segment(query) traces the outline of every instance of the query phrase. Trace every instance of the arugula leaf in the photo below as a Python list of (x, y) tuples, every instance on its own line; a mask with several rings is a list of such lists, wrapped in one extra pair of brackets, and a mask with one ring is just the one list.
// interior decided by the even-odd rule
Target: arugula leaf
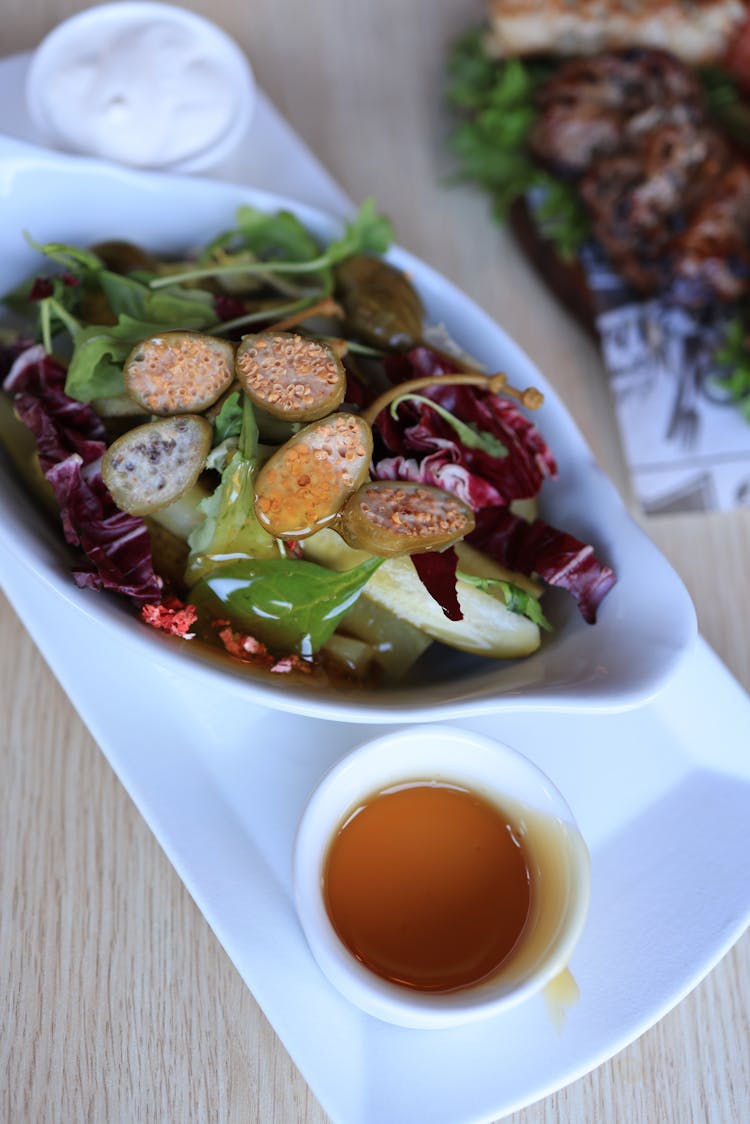
[(217, 319), (212, 295), (208, 291), (197, 289), (184, 289), (175, 284), (161, 290), (152, 290), (148, 283), (130, 276), (125, 276), (102, 269), (97, 275), (97, 279), (113, 313), (117, 316), (124, 314), (133, 318), (160, 324), (163, 330), (171, 328), (193, 329), (197, 330), (213, 326)]
[(455, 573), (457, 578), (485, 592), (491, 592), (496, 589), (502, 594), (506, 607), (510, 611), (525, 616), (545, 631), (552, 631), (552, 626), (546, 618), (541, 607), (539, 600), (523, 588), (515, 584), (504, 580), (485, 577), (479, 577), (459, 570)]
[[(96, 254), (65, 243), (37, 243), (29, 238), (30, 244), (41, 253), (66, 267), (66, 275), (32, 279), (9, 295), (5, 302), (28, 315), (30, 308), (35, 311), (45, 349), (51, 353), (54, 330), (59, 326), (68, 332), (74, 342), (65, 393), (81, 402), (122, 394), (124, 390), (122, 365), (133, 346), (148, 336), (174, 328), (201, 330), (216, 324), (213, 296), (207, 291), (182, 289), (168, 278), (166, 288), (154, 292), (149, 284), (150, 277), (123, 276), (106, 269)], [(114, 324), (93, 324), (83, 327), (76, 317), (85, 299), (98, 293), (103, 294), (106, 308), (117, 318)], [(49, 290), (48, 295), (41, 297), (35, 295), (40, 288)]]
[(229, 563), (209, 574), (191, 589), (190, 599), (204, 619), (227, 617), (235, 627), (254, 636), (278, 651), (293, 651), (303, 656), (311, 656), (329, 639), (341, 619), (356, 601), (372, 575), (385, 559), (370, 558), (348, 571), (333, 571), (312, 562), (277, 558), (273, 559), (250, 559)]
[(257, 258), (272, 261), (276, 259), (298, 261), (308, 261), (318, 256), (319, 250), (316, 242), (310, 233), (294, 214), (284, 210), (271, 215), (247, 205), (238, 208), (236, 217), (237, 227), (226, 236), (232, 244), (237, 240), (241, 246), (251, 251)]
[[(140, 319), (162, 324), (165, 329), (170, 326), (188, 328), (206, 327), (216, 322), (216, 316), (212, 294), (207, 291), (180, 288), (168, 275), (165, 279), (166, 291), (153, 292), (149, 284), (152, 275), (146, 273), (125, 275), (113, 272), (92, 252), (66, 243), (37, 243), (27, 235), (28, 243), (40, 253), (66, 267), (67, 272), (84, 284), (84, 291), (90, 293), (98, 289), (103, 292), (113, 313), (117, 316), (122, 313)], [(35, 279), (18, 288), (13, 296), (30, 300)], [(50, 277), (47, 282), (55, 286), (61, 279)], [(65, 286), (71, 294), (70, 301), (77, 295), (75, 289)], [(57, 292), (58, 300), (62, 294)]]
[(203, 266), (164, 277), (155, 278), (150, 283), (152, 289), (158, 289), (170, 284), (220, 277), (285, 274), (321, 274), (321, 295), (332, 290), (333, 281), (332, 267), (348, 257), (358, 254), (376, 253), (381, 254), (386, 251), (393, 237), (392, 227), (388, 220), (376, 213), (373, 200), (368, 199), (362, 205), (357, 215), (347, 224), (341, 237), (333, 242), (324, 250), (316, 250), (315, 256), (302, 259), (297, 258), (250, 261), (244, 258), (240, 261)]
[(486, 430), (482, 430), (474, 423), (466, 423), (457, 417), (438, 403), (427, 397), (413, 393), (406, 393), (394, 399), (390, 408), (391, 416), (397, 419), (398, 407), (402, 402), (410, 400), (424, 404), (436, 411), (454, 430), (465, 447), (479, 449), (491, 456), (502, 457), (507, 455), (508, 449), (496, 435)]
[(181, 291), (177, 287), (155, 293), (142, 283), (102, 270), (97, 275), (110, 306), (117, 317), (115, 325), (92, 325), (73, 332), (74, 349), (69, 367), (65, 393), (82, 402), (121, 394), (125, 391), (122, 367), (133, 346), (150, 336), (175, 328), (200, 330), (215, 324), (216, 317), (210, 294)]
[(328, 265), (334, 265), (351, 256), (365, 254), (384, 254), (393, 239), (393, 230), (389, 221), (376, 213), (374, 200), (370, 198), (363, 203), (354, 219), (346, 224), (343, 235), (329, 245), (325, 255)]
[[(270, 276), (267, 266), (261, 274), (237, 268), (243, 265), (256, 265), (260, 262), (288, 261), (305, 262), (317, 258), (320, 252), (317, 242), (296, 216), (287, 210), (269, 214), (245, 204), (237, 210), (236, 226), (213, 239), (203, 250), (198, 259), (199, 266), (215, 272), (220, 269), (226, 291), (243, 293), (251, 291), (269, 280), (279, 289), (292, 296), (300, 290), (289, 278), (278, 275)], [(232, 273), (227, 272), (229, 266), (234, 267)]]
[(464, 118), (453, 130), (449, 142), (459, 161), (459, 178), (474, 181), (491, 196), (494, 217), (503, 223), (512, 204), (534, 190), (541, 199), (536, 209), (546, 236), (552, 240), (563, 258), (569, 259), (576, 254), (588, 236), (589, 224), (587, 216), (574, 188), (558, 180), (538, 166), (527, 147), (527, 138), (536, 118), (535, 92), (553, 71), (552, 65), (541, 60), (525, 61), (520, 59), (494, 60), (487, 56), (484, 47), (484, 28), (477, 28), (462, 37), (453, 45), (447, 64), (446, 102)]
[(76, 275), (85, 275), (98, 272), (103, 269), (103, 262), (97, 255), (92, 252), (71, 244), (63, 243), (38, 243), (27, 233), (24, 237), (31, 248), (57, 262)]

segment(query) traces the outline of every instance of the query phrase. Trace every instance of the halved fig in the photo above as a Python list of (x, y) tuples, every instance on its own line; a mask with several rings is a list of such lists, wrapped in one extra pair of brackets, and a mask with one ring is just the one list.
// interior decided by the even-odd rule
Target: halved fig
[(193, 487), (204, 466), (211, 445), (212, 427), (206, 419), (191, 414), (155, 420), (130, 430), (117, 439), (105, 452), (102, 462), (102, 477), (118, 507), (131, 514), (145, 515), (171, 504)]
[(367, 478), (373, 447), (370, 427), (359, 416), (343, 413), (337, 413), (312, 423), (278, 449), (261, 469), (256, 482), (255, 510), (260, 523), (272, 536), (283, 539), (297, 539), (306, 537), (332, 521), (349, 498)]
[(439, 550), (461, 539), (474, 529), (475, 519), (472, 509), (456, 496), (436, 487), (413, 482), (393, 481), (377, 481), (364, 484), (347, 502), (341, 512), (341, 517), (336, 529), (349, 546), (385, 557)]
[(291, 421), (313, 421), (332, 413), (343, 401), (346, 385), (346, 377), (342, 363), (331, 347), (313, 339), (293, 333), (277, 332), (244, 337), (237, 350), (235, 364), (238, 379), (253, 402), (275, 417)]
[(229, 342), (203, 333), (188, 331), (170, 331), (144, 340), (133, 348), (124, 364), (124, 379), (127, 392), (134, 401), (154, 415), (169, 415), (202, 412), (216, 401), (232, 382), (234, 377), (234, 346)]

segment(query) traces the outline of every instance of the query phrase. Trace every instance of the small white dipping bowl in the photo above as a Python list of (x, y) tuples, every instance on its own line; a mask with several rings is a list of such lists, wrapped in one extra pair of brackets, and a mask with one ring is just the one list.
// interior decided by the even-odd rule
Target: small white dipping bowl
[[(460, 729), (432, 725), (410, 728), (369, 741), (345, 756), (326, 774), (313, 793), (302, 816), (295, 841), (293, 875), (296, 910), (311, 950), (326, 977), (346, 998), (366, 1012), (386, 1022), (418, 1029), (440, 1029), (495, 1015), (543, 988), (566, 969), (587, 915), (590, 876), (588, 850), (565, 799), (548, 778), (531, 761), (505, 744)], [(328, 851), (339, 828), (356, 808), (377, 793), (400, 783), (416, 781), (453, 783), (480, 794), (506, 812), (520, 834), (532, 878), (530, 917), (513, 951), (492, 975), (473, 985), (449, 992), (421, 991), (387, 981), (366, 967), (340, 940), (326, 911), (322, 880)]]
[(183, 172), (201, 171), (218, 164), (237, 148), (247, 130), (255, 100), (255, 82), (249, 62), (237, 43), (214, 23), (182, 8), (147, 0), (128, 0), (90, 8), (62, 22), (44, 39), (33, 55), (27, 78), (26, 97), (31, 118), (46, 143), (69, 152), (94, 156), (137, 167)]

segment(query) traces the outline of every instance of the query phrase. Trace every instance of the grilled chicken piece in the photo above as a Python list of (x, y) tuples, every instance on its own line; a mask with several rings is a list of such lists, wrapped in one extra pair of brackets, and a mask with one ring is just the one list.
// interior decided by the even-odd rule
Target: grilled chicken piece
[(738, 299), (750, 290), (750, 163), (734, 163), (713, 186), (710, 193), (692, 215), (687, 230), (677, 238), (674, 246), (672, 268), (676, 280), (675, 293), (688, 303), (698, 303), (713, 295), (726, 302)]
[(583, 199), (592, 220), (592, 233), (607, 254), (615, 270), (638, 292), (649, 294), (655, 292), (669, 282), (668, 265), (664, 253), (669, 237), (667, 230), (655, 231), (635, 231), (630, 221), (631, 206), (629, 201), (643, 181), (643, 166), (637, 153), (626, 152), (607, 157), (595, 165), (597, 172), (590, 172), (581, 185)]
[(575, 59), (563, 64), (558, 71), (539, 91), (537, 101), (539, 116), (530, 134), (529, 143), (535, 155), (555, 170), (570, 174), (581, 174), (595, 157), (615, 152), (631, 137), (672, 121), (699, 121), (703, 115), (703, 96), (699, 81), (692, 72), (664, 52), (632, 50), (603, 55), (593, 59)]
[(725, 54), (734, 36), (748, 16), (747, 5), (741, 0), (574, 0), (490, 0), (488, 52), (496, 57), (542, 54), (562, 56), (593, 55), (630, 46), (640, 46), (666, 50), (692, 65), (716, 62)]
[(750, 165), (741, 161), (721, 132), (709, 121), (699, 81), (688, 67), (665, 52), (639, 49), (568, 61), (538, 91), (539, 116), (529, 139), (535, 156), (556, 171), (577, 179), (580, 196), (591, 218), (593, 236), (607, 253), (615, 269), (639, 294), (651, 294), (669, 289), (676, 298), (686, 303), (733, 300), (750, 291)]
[(719, 134), (708, 126), (678, 126), (670, 124), (660, 126), (643, 135), (623, 153), (595, 160), (580, 184), (581, 195), (591, 215), (593, 235), (607, 252), (616, 270), (640, 292), (653, 292), (669, 283), (671, 272), (670, 244), (687, 223), (692, 209), (702, 202), (707, 189), (723, 171), (729, 160), (728, 148)]

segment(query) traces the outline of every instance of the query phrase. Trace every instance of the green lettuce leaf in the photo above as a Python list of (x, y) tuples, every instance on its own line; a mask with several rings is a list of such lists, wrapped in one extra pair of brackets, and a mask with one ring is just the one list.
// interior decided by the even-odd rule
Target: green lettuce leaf
[(239, 438), (243, 426), (244, 404), (240, 399), (239, 391), (230, 395), (224, 402), (214, 420), (214, 444), (219, 445), (231, 438)]
[(198, 505), (205, 518), (189, 537), (190, 554), (188, 559), (186, 580), (191, 584), (226, 561), (242, 558), (278, 558), (279, 550), (276, 540), (259, 524), (254, 507), (258, 433), (251, 402), (246, 395), (232, 394), (215, 420), (215, 436), (221, 439), (214, 452), (223, 454), (224, 462), (221, 468), (221, 479), (213, 493)]

